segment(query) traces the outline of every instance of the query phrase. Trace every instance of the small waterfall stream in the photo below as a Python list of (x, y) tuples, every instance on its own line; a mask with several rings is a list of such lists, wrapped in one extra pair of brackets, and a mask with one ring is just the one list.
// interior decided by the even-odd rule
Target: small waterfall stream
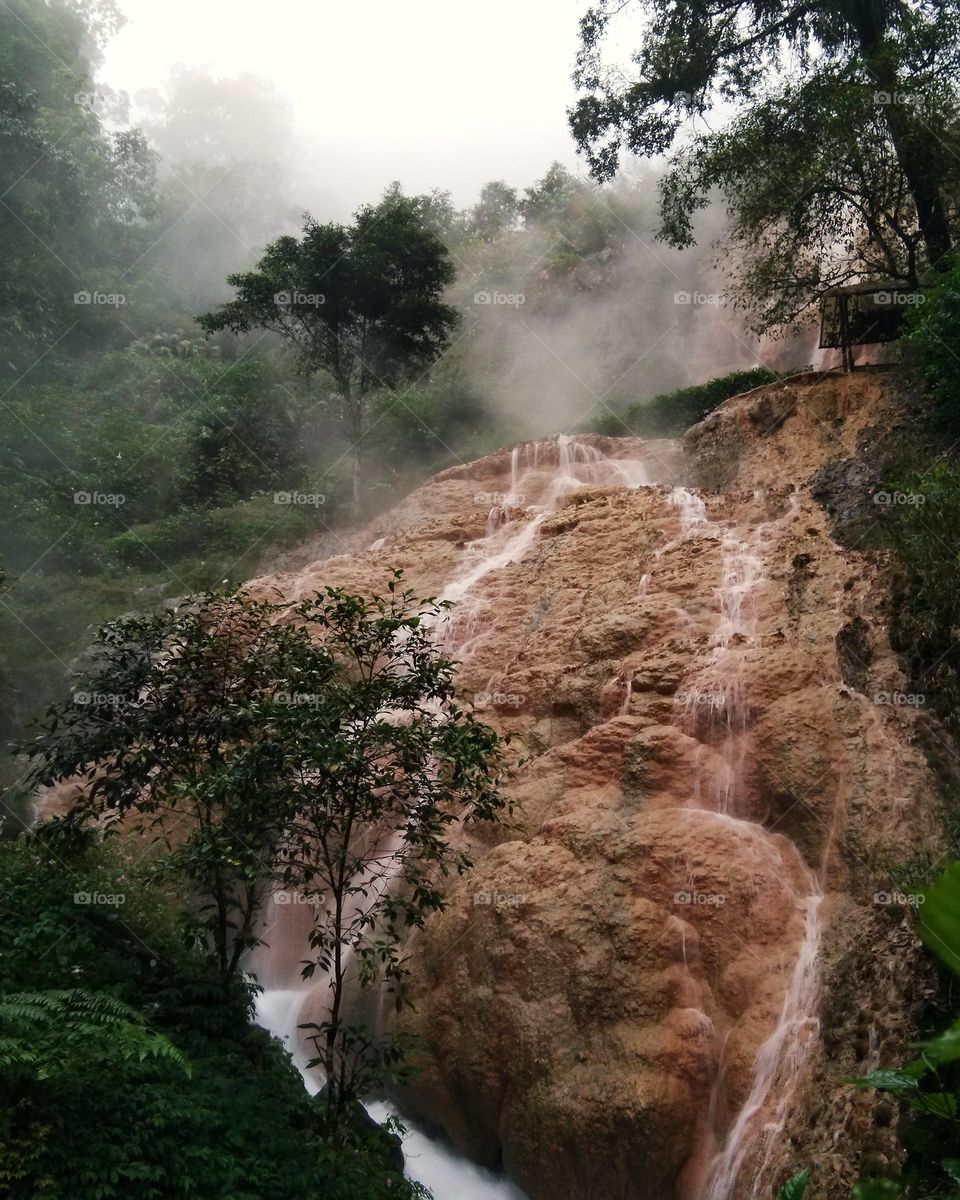
[[(442, 623), (441, 642), (447, 653), (462, 652), (481, 625), (482, 607), (474, 594), (478, 585), (489, 575), (523, 559), (536, 540), (540, 528), (561, 502), (565, 494), (576, 488), (593, 485), (640, 487), (651, 482), (646, 463), (639, 460), (610, 458), (594, 447), (563, 434), (555, 438), (526, 444), (511, 451), (511, 493), (488, 512), (484, 538), (471, 544), (478, 559), (471, 567), (456, 574), (441, 590), (440, 597), (458, 606)], [(540, 500), (521, 508), (519, 503), (536, 491)], [(524, 469), (519, 469), (522, 452)]]
[[(745, 662), (758, 631), (757, 593), (766, 578), (763, 547), (768, 524), (755, 521), (746, 531), (711, 520), (702, 498), (684, 488), (674, 488), (669, 503), (679, 512), (680, 540), (707, 536), (719, 540), (721, 555), (720, 581), (716, 591), (718, 614), (702, 666), (695, 665), (682, 696), (686, 725), (700, 739), (693, 802), (732, 820), (748, 823), (741, 802), (745, 765), (749, 755), (749, 702), (744, 683)], [(705, 1132), (706, 1145), (720, 1145), (691, 1193), (698, 1200), (729, 1200), (734, 1194), (759, 1200), (766, 1185), (764, 1171), (777, 1138), (784, 1129), (809, 1043), (819, 1027), (816, 1011), (819, 996), (818, 957), (821, 935), (821, 884), (790, 845), (810, 890), (795, 901), (804, 917), (804, 933), (785, 991), (775, 1026), (755, 1056), (750, 1091), (727, 1131), (712, 1127)], [(703, 751), (710, 743), (716, 748), (721, 769), (707, 789), (701, 783)], [(716, 1121), (725, 1076), (722, 1046), (709, 1112)], [(740, 1175), (752, 1157), (757, 1159), (748, 1192)]]
[[(637, 487), (649, 481), (644, 463), (632, 460), (611, 460), (589, 445), (561, 435), (556, 438), (523, 446), (525, 471), (520, 474), (520, 447), (511, 453), (511, 491), (502, 504), (494, 506), (488, 514), (484, 538), (476, 544), (477, 561), (454, 576), (442, 589), (439, 597), (458, 606), (439, 626), (439, 642), (447, 653), (460, 652), (476, 630), (480, 613), (472, 595), (485, 577), (523, 559), (535, 541), (540, 527), (571, 488), (604, 483)], [(316, 1011), (305, 1016), (305, 1007), (318, 998), (318, 990), (328, 985), (323, 982), (304, 982), (298, 973), (309, 917), (299, 919), (296, 911), (305, 905), (279, 906), (274, 899), (268, 912), (268, 935), (276, 943), (254, 955), (253, 971), (264, 986), (256, 1001), (256, 1022), (279, 1038), (289, 1050), (309, 1092), (314, 1095), (323, 1083), (318, 1071), (307, 1072), (308, 1057), (298, 1026), (305, 1020), (319, 1020)], [(402, 1141), (408, 1177), (429, 1187), (436, 1200), (525, 1200), (523, 1193), (508, 1181), (483, 1170), (459, 1156), (452, 1148), (404, 1121), (407, 1131)], [(540, 504), (518, 509), (526, 476), (548, 471)], [(370, 1114), (380, 1122), (400, 1113), (385, 1101), (368, 1104)], [(556, 454), (557, 467), (547, 467), (547, 460)], [(380, 549), (375, 541), (370, 550)], [(520, 515), (525, 518), (513, 527)]]
[[(407, 1177), (428, 1187), (436, 1200), (525, 1200), (523, 1194), (509, 1182), (477, 1167), (461, 1157), (447, 1145), (429, 1136), (404, 1119), (403, 1150)], [(310, 1094), (316, 1094), (322, 1082), (318, 1072), (306, 1072), (307, 1055), (303, 1049), (297, 1025), (300, 1020), (300, 1012), (309, 988), (302, 986), (286, 988), (267, 988), (257, 997), (256, 1022), (280, 1039), (290, 1052)], [(381, 1123), (398, 1114), (396, 1109), (384, 1102), (373, 1102), (365, 1105), (371, 1116)]]
[[(800, 881), (795, 902), (804, 933), (786, 980), (781, 1006), (774, 1027), (756, 1053), (748, 1094), (736, 1113), (728, 1116), (724, 1055), (728, 1033), (714, 1031), (688, 960), (685, 935), (681, 926), (677, 954), (690, 1006), (703, 1012), (704, 1026), (717, 1041), (717, 1070), (702, 1121), (692, 1135), (691, 1164), (683, 1186), (683, 1200), (729, 1200), (733, 1196), (760, 1200), (768, 1159), (785, 1125), (811, 1038), (816, 1036), (821, 893), (819, 882), (786, 838), (775, 844), (767, 840), (771, 860), (763, 869), (779, 872), (787, 856)], [(699, 772), (691, 804), (754, 834), (759, 829), (744, 810), (745, 774), (750, 758), (750, 713), (744, 672), (758, 631), (758, 601), (766, 581), (765, 548), (768, 525), (763, 519), (737, 525), (713, 519), (702, 496), (680, 486), (669, 493), (666, 503), (677, 515), (680, 534), (657, 550), (639, 585), (640, 595), (657, 586), (657, 570), (665, 555), (693, 539), (713, 539), (721, 550), (715, 625), (693, 662), (681, 698), (681, 723), (699, 740), (701, 752), (712, 754), (712, 776), (701, 786)], [(484, 599), (483, 581), (528, 556), (542, 527), (572, 489), (594, 486), (640, 487), (651, 483), (646, 462), (608, 458), (593, 446), (562, 436), (515, 448), (510, 455), (510, 492), (488, 514), (484, 536), (467, 547), (466, 560), (439, 592), (457, 607), (437, 624), (438, 641), (446, 653), (468, 658), (472, 639), (484, 631), (490, 601)], [(432, 1189), (437, 1200), (524, 1200), (511, 1183), (480, 1170), (414, 1127), (403, 1141), (409, 1175)], [(261, 978), (270, 984), (258, 999), (257, 1021), (285, 1040), (302, 1073), (306, 1060), (296, 1027), (319, 983), (303, 984), (295, 971), (274, 969), (280, 952), (269, 952)], [(620, 713), (629, 714), (632, 680), (626, 669)], [(380, 1102), (369, 1106), (376, 1119), (385, 1120), (394, 1110)], [(319, 1082), (304, 1075), (309, 1090), (316, 1091)], [(316, 1020), (316, 998), (309, 1018)]]
[(805, 910), (805, 933), (784, 998), (777, 1024), (758, 1052), (754, 1065), (752, 1087), (713, 1166), (704, 1200), (729, 1200), (748, 1157), (760, 1142), (763, 1154), (755, 1171), (750, 1193), (751, 1200), (760, 1196), (765, 1168), (775, 1141), (784, 1128), (810, 1039), (819, 1027), (814, 1013), (819, 991), (817, 964), (821, 933), (820, 912), (821, 897), (817, 888), (802, 903)]

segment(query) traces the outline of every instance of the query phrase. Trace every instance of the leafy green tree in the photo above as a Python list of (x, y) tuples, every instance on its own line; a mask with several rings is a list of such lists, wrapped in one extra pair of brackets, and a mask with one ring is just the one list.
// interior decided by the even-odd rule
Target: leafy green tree
[(149, 836), (158, 877), (184, 879), (202, 902), (201, 915), (218, 969), (227, 978), (235, 976), (257, 938), (258, 918), (268, 891), (277, 885), (296, 888), (315, 907), (304, 975), (320, 972), (330, 983), (330, 1010), (316, 1031), (334, 1126), (344, 1129), (353, 1104), (387, 1073), (402, 1066), (405, 1046), (348, 1023), (342, 1014), (350, 964), (355, 964), (362, 986), (383, 979), (401, 1004), (406, 970), (399, 948), (404, 933), (443, 907), (443, 878), (470, 866), (469, 856), (447, 838), (458, 821), (497, 821), (507, 805), (497, 788), (503, 757), (496, 733), (455, 704), (452, 662), (436, 652), (432, 630), (447, 605), (415, 600), (393, 577), (386, 596), (367, 600), (333, 588), (294, 604), (271, 604), (241, 593), (204, 595), (157, 616), (121, 618), (103, 628), (70, 700), (52, 708), (45, 728), (29, 748), (38, 759), (31, 782), (47, 785), (72, 778), (85, 785), (70, 813), (71, 826), (128, 830), (131, 824)]
[(470, 211), (468, 228), (471, 235), (486, 243), (494, 241), (509, 229), (515, 227), (519, 217), (520, 203), (516, 189), (510, 187), (502, 180), (488, 182), (481, 189), (479, 200)]
[(228, 282), (238, 291), (235, 299), (198, 319), (207, 334), (227, 328), (238, 334), (258, 327), (276, 331), (294, 347), (300, 370), (308, 376), (323, 371), (331, 377), (337, 389), (342, 417), (350, 440), (354, 469), (354, 506), (359, 509), (367, 395), (376, 388), (396, 385), (400, 380), (428, 367), (444, 350), (458, 318), (455, 310), (441, 299), (455, 273), (448, 252), (435, 233), (421, 223), (418, 204), (393, 191), (378, 205), (361, 208), (351, 227), (306, 221), (301, 240), (287, 235), (270, 244), (254, 271), (228, 276)]
[(77, 294), (122, 291), (123, 275), (148, 237), (147, 222), (156, 212), (154, 162), (141, 134), (134, 130), (107, 132), (97, 112), (98, 99), (91, 75), (100, 47), (121, 22), (115, 3), (84, 7), (65, 0), (13, 0), (0, 8), (0, 346), (0, 367), (19, 372), (35, 361), (37, 341), (71, 335), (68, 343), (105, 336), (115, 326), (114, 311), (74, 303)]
[(554, 161), (543, 178), (524, 190), (524, 196), (520, 204), (525, 223), (529, 225), (541, 225), (553, 220), (563, 218), (569, 211), (578, 193), (586, 189), (584, 184), (578, 181), (560, 162)]
[[(434, 232), (447, 246), (462, 233), (465, 222), (465, 216), (454, 207), (451, 192), (436, 188), (430, 192), (412, 198), (418, 209), (420, 219), (424, 226)], [(402, 191), (397, 184), (397, 190)]]
[(932, 391), (939, 420), (950, 429), (956, 430), (960, 423), (960, 285), (960, 259), (955, 253), (950, 259), (945, 270), (922, 296), (923, 302), (914, 306), (907, 314), (907, 331), (904, 341), (910, 368)]
[(554, 162), (542, 178), (526, 189), (519, 203), (525, 234), (543, 241), (535, 256), (538, 261), (542, 258), (549, 276), (562, 279), (573, 274), (589, 260), (602, 262), (604, 258), (616, 257), (623, 247), (646, 221), (647, 200), (644, 189), (619, 180), (616, 187), (603, 190), (593, 182), (578, 178), (558, 162)]
[(333, 684), (321, 692), (275, 714), (272, 733), (296, 768), (287, 780), (291, 819), (285, 837), (284, 881), (312, 903), (314, 918), (305, 976), (322, 975), (329, 984), (329, 1015), (311, 1027), (327, 1082), (326, 1095), (337, 1119), (403, 1061), (405, 1045), (389, 1038), (377, 1041), (368, 1031), (344, 1019), (344, 1000), (351, 971), (364, 987), (383, 981), (393, 993), (398, 1010), (404, 1001), (407, 970), (400, 950), (404, 933), (444, 907), (443, 878), (471, 866), (469, 855), (449, 839), (452, 828), (461, 822), (498, 822), (508, 805), (496, 786), (503, 764), (499, 736), (455, 703), (454, 663), (436, 652), (433, 628), (449, 604), (415, 600), (412, 592), (398, 589), (399, 573), (390, 584), (387, 596), (367, 600), (331, 589), (294, 607), (295, 618), (319, 633), (338, 668)]
[(256, 942), (257, 918), (275, 875), (278, 843), (285, 833), (285, 788), (290, 767), (269, 723), (289, 703), (283, 688), (305, 688), (318, 695), (328, 682), (333, 668), (329, 656), (311, 643), (305, 629), (276, 623), (279, 607), (244, 596), (208, 594), (157, 615), (120, 618), (102, 628), (89, 656), (91, 665), (76, 681), (71, 699), (53, 707), (42, 731), (27, 748), (38, 758), (31, 781), (43, 786), (74, 777), (87, 785), (70, 813), (76, 824), (93, 819), (114, 829), (127, 816), (164, 851), (159, 866), (186, 879), (200, 898), (218, 969), (226, 975), (236, 974), (246, 951)]
[[(960, 7), (951, 0), (914, 5), (838, 0), (814, 3), (702, 0), (669, 6), (642, 3), (647, 20), (643, 42), (634, 56), (637, 77), (630, 79), (604, 66), (603, 46), (612, 20), (623, 4), (602, 0), (583, 17), (576, 83), (586, 93), (571, 111), (571, 127), (597, 178), (611, 178), (624, 151), (649, 157), (675, 150), (662, 185), (664, 237), (679, 247), (693, 242), (692, 217), (716, 186), (723, 190), (731, 207), (734, 243), (748, 261), (742, 295), (769, 301), (779, 289), (820, 290), (844, 277), (880, 270), (915, 284), (923, 266), (940, 267), (952, 244), (957, 198), (956, 129), (960, 72)], [(719, 103), (738, 105), (729, 121), (701, 122)], [(775, 303), (760, 321), (771, 325), (791, 315)]]
[[(660, 189), (668, 238), (681, 246), (692, 240), (691, 195), (721, 188), (731, 208), (727, 241), (732, 253), (732, 302), (750, 312), (755, 331), (792, 323), (810, 310), (824, 290), (867, 278), (880, 278), (908, 291), (918, 288), (926, 261), (923, 238), (917, 225), (915, 207), (888, 135), (884, 108), (868, 89), (840, 89), (832, 79), (799, 86), (785, 86), (781, 95), (738, 115), (710, 146), (700, 143), (679, 155)], [(944, 176), (953, 173), (952, 159)]]
[(891, 514), (890, 539), (900, 569), (895, 587), (892, 632), (893, 645), (903, 656), (916, 690), (924, 693), (953, 737), (960, 735), (960, 646), (957, 641), (957, 629), (960, 624), (960, 598), (957, 585), (960, 554), (953, 532), (960, 521), (960, 471), (954, 459), (943, 457), (932, 466), (899, 475), (886, 486), (916, 499), (915, 503), (903, 505)]

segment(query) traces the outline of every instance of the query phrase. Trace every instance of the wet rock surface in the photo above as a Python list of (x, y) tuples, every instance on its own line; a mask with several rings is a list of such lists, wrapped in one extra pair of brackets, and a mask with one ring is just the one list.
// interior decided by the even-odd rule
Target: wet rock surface
[[(422, 1074), (399, 1096), (405, 1111), (444, 1131), (458, 1148), (486, 1165), (504, 1167), (532, 1199), (606, 1197), (690, 1200), (768, 1196), (790, 1166), (813, 1167), (812, 1195), (845, 1198), (863, 1147), (876, 1141), (871, 1098), (853, 1100), (841, 1080), (864, 1066), (863, 1045), (893, 1053), (910, 1037), (911, 1001), (895, 991), (876, 956), (889, 953), (902, 968), (914, 951), (892, 946), (889, 915), (874, 895), (891, 889), (886, 864), (934, 845), (933, 781), (915, 740), (915, 713), (876, 701), (906, 683), (887, 636), (889, 580), (883, 556), (841, 547), (809, 481), (837, 478), (835, 491), (860, 487), (849, 463), (898, 402), (894, 375), (874, 376), (803, 376), (729, 401), (678, 444), (595, 438), (524, 446), (440, 474), (364, 533), (369, 550), (317, 561), (257, 582), (295, 599), (327, 584), (378, 591), (398, 566), (419, 594), (456, 594), (460, 603), (442, 637), (460, 660), (459, 689), (492, 726), (516, 733), (528, 758), (510, 785), (521, 827), (496, 837), (471, 836), (475, 870), (448, 885), (448, 908), (410, 941), (414, 1008), (400, 1023), (422, 1038)], [(487, 537), (488, 512), (475, 497), (519, 495)], [(848, 1018), (834, 999), (853, 979), (865, 1016)], [(764, 1043), (777, 1050), (765, 1075)]]

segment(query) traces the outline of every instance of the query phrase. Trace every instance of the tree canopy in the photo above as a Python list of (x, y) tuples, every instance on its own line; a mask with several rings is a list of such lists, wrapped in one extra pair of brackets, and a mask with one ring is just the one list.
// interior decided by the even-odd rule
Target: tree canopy
[(305, 977), (317, 972), (329, 982), (331, 1005), (316, 1034), (332, 1105), (340, 1118), (383, 1068), (395, 1070), (402, 1054), (393, 1040), (378, 1042), (362, 1028), (345, 1023), (342, 1007), (348, 964), (356, 965), (362, 986), (384, 980), (400, 1002), (407, 970), (399, 948), (405, 931), (444, 907), (443, 877), (469, 868), (470, 857), (448, 837), (459, 822), (498, 821), (509, 806), (497, 787), (504, 763), (497, 734), (455, 703), (454, 664), (436, 649), (432, 632), (447, 603), (415, 599), (394, 574), (383, 597), (362, 598), (331, 588), (296, 603), (269, 603), (242, 593), (205, 594), (155, 616), (122, 618), (103, 627), (70, 699), (55, 706), (29, 750), (35, 755), (35, 783), (46, 785), (69, 779), (82, 785), (65, 827), (144, 831), (158, 878), (177, 880), (195, 898), (217, 970), (235, 977), (258, 937), (264, 903), (272, 888), (291, 888), (313, 905), (313, 927), (303, 947)]
[(951, 0), (910, 4), (902, 0), (836, 0), (814, 3), (792, 0), (698, 0), (671, 4), (643, 3), (644, 33), (629, 80), (605, 62), (604, 47), (613, 18), (627, 5), (615, 0), (602, 0), (583, 17), (576, 80), (584, 94), (570, 113), (571, 128), (597, 179), (612, 178), (624, 152), (647, 157), (670, 153), (670, 166), (661, 184), (663, 237), (681, 247), (693, 242), (692, 218), (717, 187), (725, 194), (732, 218), (731, 239), (740, 256), (738, 301), (754, 310), (760, 328), (795, 317), (822, 290), (850, 278), (881, 274), (915, 287), (924, 268), (940, 266), (951, 249), (956, 223), (960, 160), (957, 155), (960, 66), (960, 6)]
[(356, 498), (358, 504), (366, 396), (377, 387), (390, 387), (430, 365), (441, 354), (458, 319), (457, 311), (442, 300), (444, 289), (454, 280), (455, 270), (447, 250), (435, 233), (420, 220), (419, 205), (393, 190), (378, 205), (361, 207), (352, 225), (320, 224), (308, 218), (301, 238), (283, 236), (270, 244), (254, 270), (228, 276), (228, 281), (237, 291), (236, 299), (197, 319), (208, 334), (226, 328), (238, 334), (258, 327), (274, 330), (294, 346), (302, 372), (310, 376), (321, 370), (333, 378), (340, 396), (343, 417), (352, 444)]
[(78, 294), (122, 290), (122, 279), (144, 238), (144, 219), (155, 212), (154, 159), (142, 134), (137, 129), (108, 132), (100, 118), (90, 70), (100, 44), (121, 22), (114, 3), (94, 5), (86, 13), (66, 0), (40, 5), (27, 0), (13, 0), (0, 8), (0, 372), (24, 370), (35, 360), (38, 342), (78, 332), (95, 338), (104, 315), (76, 298)]

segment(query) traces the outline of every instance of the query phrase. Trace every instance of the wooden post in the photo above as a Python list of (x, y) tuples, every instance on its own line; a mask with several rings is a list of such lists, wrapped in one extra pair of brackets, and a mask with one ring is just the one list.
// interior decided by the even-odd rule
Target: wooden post
[(848, 308), (848, 296), (845, 292), (838, 296), (840, 332), (843, 368), (846, 373), (852, 372), (854, 368), (852, 348), (850, 342), (850, 332)]

